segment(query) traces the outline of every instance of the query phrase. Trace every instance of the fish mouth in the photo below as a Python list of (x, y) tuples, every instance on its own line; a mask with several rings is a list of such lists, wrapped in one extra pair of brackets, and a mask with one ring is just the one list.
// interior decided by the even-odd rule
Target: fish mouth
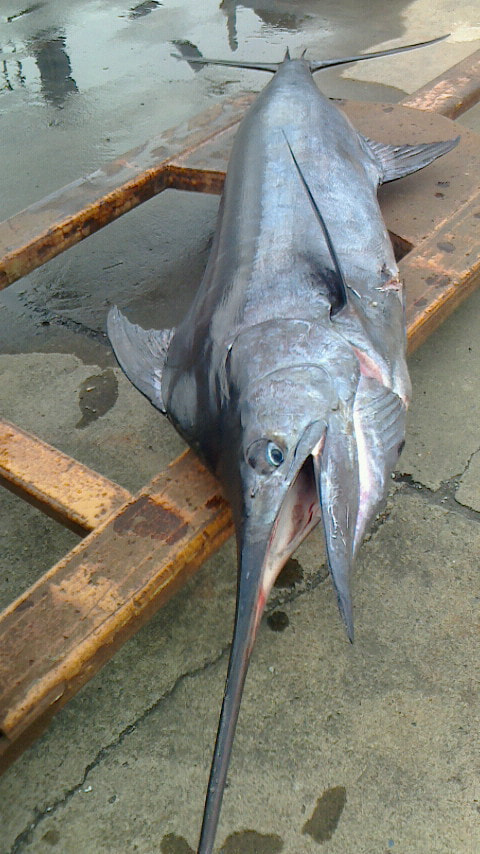
[(283, 500), (272, 528), (265, 555), (262, 574), (262, 591), (266, 599), (279, 573), (289, 558), (301, 543), (318, 524), (321, 519), (321, 509), (318, 482), (315, 471), (313, 452), (308, 454), (293, 480)]

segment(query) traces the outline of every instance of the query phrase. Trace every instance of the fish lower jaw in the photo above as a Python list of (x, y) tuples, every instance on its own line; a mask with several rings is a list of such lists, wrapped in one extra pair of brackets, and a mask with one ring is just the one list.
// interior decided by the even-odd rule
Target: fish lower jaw
[(284, 565), (300, 544), (318, 524), (321, 518), (321, 512), (311, 459), (310, 455), (305, 461), (296, 478), (285, 497), (272, 530), (262, 573), (261, 588), (267, 598), (274, 583)]
[(309, 507), (309, 515), (305, 525), (292, 539), (288, 541), (283, 549), (276, 550), (272, 555), (268, 555), (265, 565), (261, 588), (266, 601), (269, 595), (277, 577), (288, 560), (302, 542), (318, 524), (321, 519), (321, 515), (320, 508), (317, 502), (315, 507)]

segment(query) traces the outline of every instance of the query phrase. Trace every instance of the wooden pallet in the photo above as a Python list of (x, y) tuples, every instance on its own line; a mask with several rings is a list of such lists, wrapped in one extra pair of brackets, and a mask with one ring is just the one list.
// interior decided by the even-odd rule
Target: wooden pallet
[[(214, 479), (188, 451), (135, 495), (9, 423), (0, 421), (0, 483), (85, 537), (79, 544), (0, 614), (0, 770), (4, 770), (48, 724), (53, 715), (80, 689), (118, 649), (191, 575), (233, 533), (230, 511)], [(380, 189), (382, 211), (393, 238), (408, 296), (407, 316), (410, 351), (420, 344), (480, 282), (480, 137), (463, 128), (458, 130), (450, 121), (480, 100), (480, 50), (398, 105), (343, 103), (343, 107), (357, 127), (371, 137), (397, 143), (450, 138), (460, 131), (462, 139), (458, 148), (421, 173)], [(220, 194), (233, 135), (253, 96), (247, 95), (219, 105), (42, 200), (0, 225), (0, 287), (4, 287), (167, 187)]]

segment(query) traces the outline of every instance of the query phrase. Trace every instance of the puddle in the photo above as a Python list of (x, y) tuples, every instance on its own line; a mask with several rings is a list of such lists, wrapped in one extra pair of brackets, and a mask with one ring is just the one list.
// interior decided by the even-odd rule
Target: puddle
[[(202, 58), (202, 53), (195, 44), (187, 40), (173, 40), (172, 44), (177, 50), (179, 55), (188, 62), (189, 59), (194, 58)], [(202, 63), (193, 62), (188, 64), (195, 74), (205, 67)]]
[(53, 31), (40, 34), (32, 41), (31, 50), (37, 66), (40, 77), (40, 88), (45, 100), (56, 107), (62, 107), (68, 95), (79, 92), (76, 82), (71, 75), (72, 70), (70, 60), (66, 48), (66, 34)]
[(243, 0), (222, 0), (220, 8), (226, 17), (229, 45), (232, 51), (238, 50), (239, 42), (239, 24), (237, 20), (239, 8), (252, 10), (263, 23), (275, 29), (289, 32), (293, 32), (300, 29), (302, 25), (310, 15), (293, 11), (291, 3), (263, 0), (264, 2)]
[(152, 12), (164, 4), (155, 0), (145, 0), (145, 1), (134, 7), (130, 9), (129, 18), (133, 20), (144, 17)]
[[(279, 836), (272, 834), (261, 834), (253, 830), (246, 830), (232, 833), (220, 848), (218, 854), (279, 854), (283, 849), (283, 840)], [(161, 854), (196, 854), (184, 838), (172, 833), (165, 836), (162, 840), (160, 847)]]
[(288, 616), (285, 612), (281, 611), (275, 611), (267, 617), (267, 623), (270, 628), (271, 629), (276, 632), (282, 632), (290, 625)]
[(281, 571), (274, 584), (274, 587), (282, 589), (290, 589), (294, 588), (296, 584), (301, 582), (304, 577), (304, 572), (302, 567), (298, 560), (294, 558), (290, 558)]
[(219, 854), (276, 854), (283, 850), (283, 841), (279, 836), (271, 834), (261, 834), (253, 830), (244, 830), (230, 835), (220, 849)]
[(41, 840), (49, 845), (54, 846), (58, 844), (61, 838), (60, 834), (58, 830), (54, 828), (52, 828), (45, 833)]
[(311, 836), (318, 843), (322, 843), (331, 839), (336, 829), (346, 803), (346, 789), (342, 786), (336, 786), (325, 791), (318, 800), (314, 811), (311, 817), (305, 824), (302, 830), (303, 834)]
[(81, 384), (78, 401), (82, 416), (76, 425), (77, 429), (82, 429), (86, 427), (91, 423), (106, 414), (116, 402), (118, 395), (118, 383), (115, 375), (112, 369), (106, 369), (102, 374), (90, 376)]
[(194, 850), (193, 850), (184, 838), (172, 833), (165, 836), (163, 838), (160, 845), (160, 850), (161, 854), (195, 854)]

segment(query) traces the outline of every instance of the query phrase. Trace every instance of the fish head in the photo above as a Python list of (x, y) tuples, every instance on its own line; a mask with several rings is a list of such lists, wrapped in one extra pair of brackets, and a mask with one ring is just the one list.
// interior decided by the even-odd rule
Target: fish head
[[(404, 443), (406, 404), (354, 349), (338, 348), (334, 375), (331, 370), (332, 351), (328, 348), (330, 364), (317, 356), (316, 363), (298, 359), (292, 366), (273, 367), (252, 378), (239, 393), (237, 404), (237, 431), (226, 436), (221, 477), (232, 505), (238, 548), (238, 607), (247, 658), (250, 653), (264, 606), (275, 580), (290, 556), (318, 523), (322, 524), (328, 566), (348, 637), (353, 642), (353, 617), (349, 581), (356, 556), (367, 529), (383, 505), (392, 473)], [(276, 361), (281, 360), (280, 344)]]
[[(239, 493), (235, 515), (239, 556), (239, 573), (251, 579), (256, 572), (257, 621), (276, 577), (294, 550), (321, 519), (317, 479), (314, 468), (314, 459), (320, 455), (325, 441), (331, 389), (328, 375), (318, 366), (302, 365), (288, 369), (274, 371), (251, 385), (241, 403), (241, 440), (237, 453)], [(255, 561), (255, 570), (250, 564)]]
[[(243, 341), (243, 353), (232, 354), (232, 372), (239, 382), (236, 415), (237, 431), (225, 431), (226, 441), (220, 478), (225, 485), (230, 484), (228, 495), (232, 507), (237, 537), (240, 581), (239, 592), (244, 592), (243, 578), (248, 578), (248, 598), (254, 587), (257, 604), (250, 603), (257, 616), (251, 628), (254, 634), (263, 605), (277, 576), (292, 553), (313, 528), (322, 520), (329, 566), (348, 633), (352, 634), (351, 608), (348, 593), (348, 579), (354, 552), (355, 523), (359, 510), (359, 472), (353, 415), (356, 390), (360, 376), (359, 362), (351, 348), (328, 338), (328, 328), (319, 335), (315, 327), (295, 321), (284, 324), (280, 335), (277, 328), (274, 341), (271, 328), (265, 325)], [(236, 358), (241, 366), (242, 373), (236, 373)], [(336, 372), (332, 372), (332, 354)]]
[[(282, 348), (294, 353), (300, 339), (297, 334), (293, 343), (278, 341), (276, 360), (269, 361), (261, 344), (251, 350), (249, 363), (244, 357), (242, 364), (249, 364), (250, 381), (239, 387), (234, 406), (236, 428), (226, 432), (219, 473), (232, 506), (237, 538), (238, 578), (235, 624), (226, 685), (206, 801), (199, 852), (210, 852), (218, 819), (249, 660), (266, 600), (275, 580), (290, 555), (317, 524), (322, 521), (329, 569), (349, 639), (353, 641), (353, 622), (349, 578), (360, 540), (383, 498), (404, 429), (403, 402), (377, 379), (363, 375), (360, 362), (351, 348), (337, 352), (334, 378), (317, 347), (315, 363), (299, 359), (288, 367), (282, 364)], [(257, 353), (267, 368), (251, 377)]]

